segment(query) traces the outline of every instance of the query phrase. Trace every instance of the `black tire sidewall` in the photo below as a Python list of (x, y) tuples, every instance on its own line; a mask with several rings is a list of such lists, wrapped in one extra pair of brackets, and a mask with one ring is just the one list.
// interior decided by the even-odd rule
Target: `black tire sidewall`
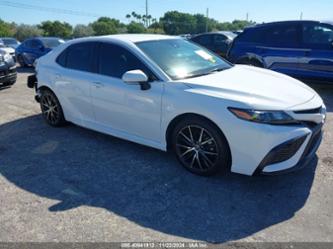
[[(42, 112), (42, 115), (44, 119), (48, 124), (52, 126), (57, 127), (63, 126), (66, 122), (64, 117), (63, 110), (59, 101), (55, 94), (51, 91), (46, 89), (41, 91), (40, 103), (40, 107)], [(48, 96), (46, 95), (52, 96), (54, 99), (58, 108), (59, 112), (59, 116), (56, 122), (54, 123), (50, 122), (45, 116), (44, 111), (43, 113), (42, 101), (45, 96)]]
[[(221, 131), (214, 125), (210, 122), (202, 118), (198, 118), (194, 118), (188, 119), (183, 120), (176, 125), (172, 133), (172, 149), (177, 159), (184, 167), (184, 168), (193, 173), (202, 176), (209, 176), (214, 175), (218, 173), (224, 173), (230, 169), (230, 151), (229, 146), (225, 137)], [(177, 153), (176, 142), (177, 144), (177, 136), (180, 131), (185, 127), (191, 125), (195, 125), (200, 126), (208, 131), (212, 135), (215, 140), (217, 144), (218, 158), (215, 164), (212, 168), (207, 171), (201, 171), (197, 169), (190, 168), (182, 161)]]

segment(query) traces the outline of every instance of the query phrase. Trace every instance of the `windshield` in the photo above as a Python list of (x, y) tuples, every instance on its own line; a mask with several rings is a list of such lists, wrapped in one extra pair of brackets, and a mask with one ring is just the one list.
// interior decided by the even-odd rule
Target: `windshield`
[(165, 40), (148, 41), (136, 43), (137, 46), (161, 68), (168, 76), (174, 80), (195, 77), (230, 68), (232, 65), (207, 50), (188, 41), (181, 39), (169, 39)]
[(5, 45), (17, 45), (18, 44), (17, 40), (9, 38), (3, 38), (2, 40)]
[(49, 48), (54, 48), (58, 46), (63, 43), (65, 42), (61, 39), (51, 39), (47, 38), (49, 39), (41, 39), (42, 43), (43, 43), (44, 47)]

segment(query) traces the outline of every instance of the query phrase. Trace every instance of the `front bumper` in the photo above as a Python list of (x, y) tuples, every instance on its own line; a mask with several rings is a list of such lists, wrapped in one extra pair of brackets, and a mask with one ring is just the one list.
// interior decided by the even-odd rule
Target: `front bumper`
[[(276, 175), (288, 173), (299, 170), (305, 167), (310, 163), (311, 163), (321, 143), (323, 135), (322, 129), (323, 123), (315, 126), (311, 128), (311, 134), (290, 140), (274, 148), (270, 151), (259, 165), (254, 174), (257, 175)], [(298, 157), (297, 153), (301, 155), (296, 164), (288, 166), (288, 160), (292, 160), (293, 157)], [(280, 157), (282, 160), (278, 161)]]
[(5, 85), (11, 84), (11, 85), (15, 83), (17, 78), (17, 74), (16, 67), (11, 67), (11, 68), (4, 66), (6, 67), (0, 67), (0, 84), (7, 84)]

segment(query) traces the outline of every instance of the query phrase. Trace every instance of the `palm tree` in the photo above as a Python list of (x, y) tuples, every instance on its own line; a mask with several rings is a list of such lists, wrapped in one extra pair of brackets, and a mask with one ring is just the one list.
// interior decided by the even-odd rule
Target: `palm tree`
[(131, 15), (129, 14), (127, 14), (126, 17), (129, 21), (130, 22)]

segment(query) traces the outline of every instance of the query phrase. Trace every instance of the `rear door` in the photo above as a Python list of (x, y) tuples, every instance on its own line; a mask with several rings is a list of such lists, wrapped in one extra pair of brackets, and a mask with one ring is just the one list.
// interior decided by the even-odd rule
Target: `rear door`
[(283, 73), (295, 76), (299, 73), (299, 61), (304, 53), (304, 49), (300, 48), (301, 30), (301, 26), (297, 23), (286, 23), (284, 24), (278, 24), (270, 25), (264, 28), (263, 33), (263, 39), (262, 44), (257, 47), (259, 53), (264, 60), (267, 68)]
[(302, 71), (304, 78), (317, 80), (333, 79), (333, 27), (332, 25), (317, 23), (304, 23), (302, 30), (302, 47), (305, 51), (300, 61), (300, 67)]
[(81, 42), (70, 46), (57, 58), (57, 62), (60, 66), (57, 70), (55, 75), (53, 75), (55, 83), (56, 93), (59, 98), (62, 105), (65, 110), (65, 114), (69, 116), (68, 119), (73, 122), (83, 126), (90, 126), (95, 120), (91, 100), (90, 89), (96, 77), (94, 65), (94, 51), (96, 46), (96, 42)]

